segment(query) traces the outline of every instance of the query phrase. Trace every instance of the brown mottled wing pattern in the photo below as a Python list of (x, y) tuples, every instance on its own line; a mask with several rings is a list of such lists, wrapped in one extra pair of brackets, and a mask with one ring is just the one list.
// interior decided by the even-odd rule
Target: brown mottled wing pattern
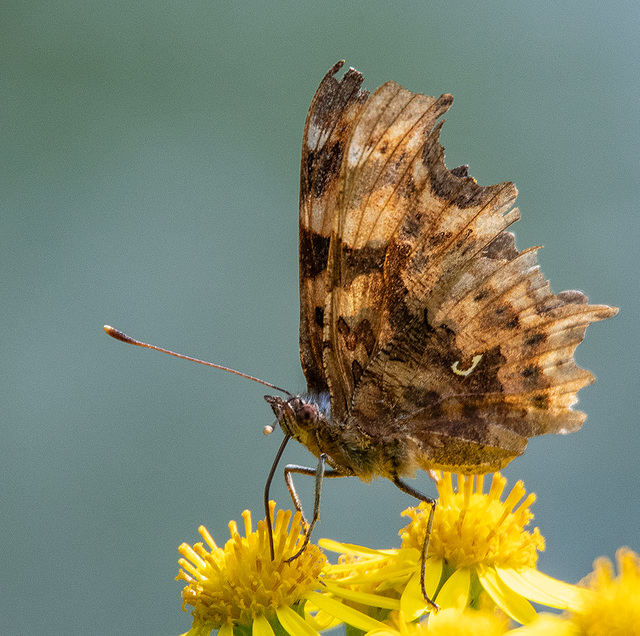
[[(391, 445), (402, 439), (406, 457), (397, 456), (404, 468), (439, 467), (480, 473), (500, 467), (522, 452), (530, 435), (573, 430), (580, 426), (585, 415), (570, 410), (579, 389), (592, 381), (592, 375), (574, 365), (573, 352), (589, 323), (613, 315), (617, 310), (604, 306), (590, 306), (579, 291), (554, 295), (536, 265), (535, 249), (518, 252), (512, 235), (504, 230), (520, 217), (513, 205), (518, 191), (510, 182), (482, 188), (463, 169), (447, 170), (439, 135), (442, 124), (436, 121), (451, 106), (451, 95), (435, 98), (410, 92), (390, 81), (351, 111), (340, 139), (341, 171), (331, 165), (329, 199), (335, 207), (330, 241), (321, 243), (328, 260), (317, 258), (321, 278), (308, 276), (317, 286), (307, 295), (317, 300), (326, 289), (326, 302), (311, 339), (316, 348), (306, 374), (314, 363), (318, 367), (319, 328), (322, 323), (324, 375), (331, 394), (332, 418), (353, 426), (375, 443)], [(321, 226), (306, 222), (316, 236), (326, 237), (329, 205), (321, 208)], [(314, 138), (308, 122), (305, 138)]]
[(594, 381), (592, 374), (576, 366), (572, 353), (583, 338), (588, 324), (615, 315), (616, 308), (588, 305), (586, 295), (573, 290), (554, 295), (536, 264), (536, 248), (517, 252), (513, 235), (505, 231), (473, 258), (460, 277), (447, 281), (426, 300), (422, 317), (418, 316), (396, 335), (370, 364), (357, 387), (349, 420), (368, 435), (380, 435), (379, 442), (387, 445), (402, 436), (407, 442), (409, 472), (418, 467), (483, 473), (500, 468), (524, 451), (529, 437), (546, 433), (566, 433), (580, 428), (586, 414), (572, 410), (578, 390)]
[(308, 113), (304, 130), (302, 154), (299, 217), (300, 287), (300, 342), (301, 362), (310, 391), (319, 392), (328, 390), (322, 358), (323, 324), (326, 293), (326, 270), (332, 222), (338, 193), (339, 178), (344, 151), (351, 134), (354, 122), (368, 96), (368, 92), (359, 90), (363, 80), (361, 74), (353, 69), (347, 71), (340, 82), (333, 77), (345, 62), (338, 62), (325, 76), (315, 95)]
[(409, 92), (393, 82), (387, 82), (371, 96), (360, 114), (343, 161), (337, 210), (334, 220), (328, 266), (328, 296), (325, 308), (324, 359), (328, 383), (331, 390), (332, 414), (337, 420), (346, 417), (356, 385), (370, 361), (400, 329), (404, 328), (424, 307), (424, 300), (445, 273), (458, 272), (467, 258), (484, 247), (501, 231), (518, 218), (517, 209), (505, 214), (515, 198), (515, 189), (511, 183), (481, 189), (469, 178), (454, 176), (444, 165), (442, 148), (438, 141), (440, 126), (435, 123), (453, 102), (450, 94), (436, 98)]

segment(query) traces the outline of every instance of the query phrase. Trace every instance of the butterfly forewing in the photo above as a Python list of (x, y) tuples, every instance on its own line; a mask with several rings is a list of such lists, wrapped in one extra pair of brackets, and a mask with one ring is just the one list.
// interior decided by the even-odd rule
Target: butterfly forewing
[(385, 261), (389, 254), (389, 246), (409, 208), (415, 204), (412, 167), (438, 117), (444, 113), (451, 102), (450, 96), (435, 98), (410, 93), (393, 82), (387, 82), (372, 95), (360, 113), (346, 152), (340, 177), (341, 185), (334, 221), (329, 255), (327, 301), (325, 308), (325, 342), (324, 359), (332, 400), (332, 411), (338, 418), (346, 415), (354, 388), (364, 368), (386, 340), (385, 330), (388, 319), (388, 300), (393, 294), (396, 281), (389, 277), (390, 270), (385, 270)]
[(362, 74), (350, 68), (339, 83), (334, 77), (344, 62), (338, 62), (325, 76), (316, 92), (307, 116), (303, 136), (299, 214), (300, 294), (300, 348), (302, 364), (309, 390), (318, 393), (328, 390), (322, 358), (324, 311), (326, 296), (326, 272), (332, 223), (338, 194), (343, 156), (355, 120), (368, 96), (368, 92), (359, 90), (363, 80)]

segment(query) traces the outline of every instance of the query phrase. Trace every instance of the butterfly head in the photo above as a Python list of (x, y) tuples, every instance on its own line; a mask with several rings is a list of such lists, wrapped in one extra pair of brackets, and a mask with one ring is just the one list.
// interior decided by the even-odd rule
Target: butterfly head
[(309, 448), (313, 445), (316, 437), (315, 433), (327, 420), (318, 405), (300, 396), (294, 396), (284, 399), (278, 396), (265, 396), (265, 400), (271, 407), (278, 423), (286, 434), (296, 439)]

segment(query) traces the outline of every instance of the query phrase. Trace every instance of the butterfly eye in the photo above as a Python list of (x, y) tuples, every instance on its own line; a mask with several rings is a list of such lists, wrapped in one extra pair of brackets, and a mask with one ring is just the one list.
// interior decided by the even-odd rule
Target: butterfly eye
[(310, 423), (317, 421), (317, 410), (314, 406), (309, 404), (304, 404), (297, 412), (299, 422)]

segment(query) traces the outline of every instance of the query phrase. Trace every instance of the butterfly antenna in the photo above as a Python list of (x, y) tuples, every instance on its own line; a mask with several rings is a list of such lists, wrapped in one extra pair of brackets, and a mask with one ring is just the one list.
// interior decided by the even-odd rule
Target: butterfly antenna
[(107, 334), (117, 340), (140, 347), (154, 350), (168, 354), (175, 357), (187, 360), (218, 369), (229, 372), (236, 375), (259, 383), (289, 396), (293, 396), (291, 393), (272, 384), (255, 377), (224, 366), (205, 361), (200, 359), (177, 353), (161, 347), (136, 340), (127, 335), (121, 331), (109, 325), (105, 325), (104, 329)]

